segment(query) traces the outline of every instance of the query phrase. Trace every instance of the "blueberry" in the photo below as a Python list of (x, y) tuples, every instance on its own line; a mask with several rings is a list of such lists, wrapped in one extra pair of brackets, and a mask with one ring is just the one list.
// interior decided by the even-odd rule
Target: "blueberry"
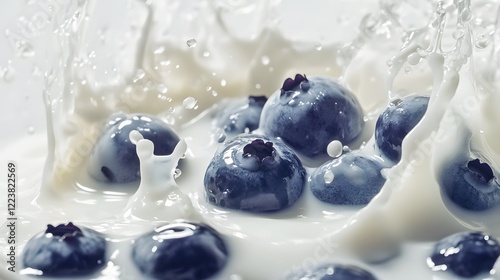
[(251, 135), (237, 136), (225, 146), (223, 150), (215, 154), (206, 171), (204, 179), (205, 189), (210, 203), (226, 208), (243, 210), (253, 212), (273, 211), (282, 209), (289, 206), (297, 200), (302, 192), (306, 177), (306, 172), (297, 156), (283, 143), (277, 139), (271, 141), (268, 137)]
[(465, 209), (479, 211), (488, 209), (494, 206), (500, 199), (500, 187), (490, 166), (486, 163), (481, 162), (480, 159), (472, 159), (465, 155), (458, 154), (446, 164), (443, 164), (443, 168), (438, 172), (437, 180), (440, 186), (441, 190), (451, 201)]
[(427, 262), (430, 268), (435, 271), (446, 270), (450, 270), (457, 275), (464, 277), (472, 277), (485, 272), (489, 272), (492, 268), (497, 259), (500, 254), (500, 245), (496, 239), (491, 236), (476, 232), (461, 232), (450, 235), (441, 240), (436, 244), (430, 257), (428, 257)]
[(235, 135), (246, 132), (248, 133), (257, 129), (259, 124), (261, 112), (263, 107), (267, 100), (266, 96), (250, 96), (242, 102), (235, 102), (231, 103), (218, 114), (217, 118), (217, 126), (223, 129), (226, 133)]
[(310, 78), (303, 75), (297, 74), (294, 79), (289, 78), (284, 82), (283, 87), (272, 95), (264, 106), (259, 126), (265, 135), (279, 137), (297, 152), (309, 157), (326, 154), (327, 145), (334, 140), (338, 140), (346, 146), (359, 136), (364, 126), (363, 114), (361, 106), (353, 94), (337, 82), (327, 77), (316, 76)]
[(94, 272), (105, 264), (106, 242), (104, 238), (97, 232), (84, 227), (78, 227), (70, 222), (67, 225), (61, 224), (57, 226), (48, 225), (46, 231), (35, 236), (27, 243), (22, 255), (23, 265), (27, 268), (36, 269), (42, 271), (43, 275), (51, 276), (74, 275), (84, 275)]
[(140, 132), (145, 139), (151, 140), (154, 144), (154, 155), (170, 155), (180, 140), (174, 131), (166, 123), (155, 117), (146, 115), (136, 114), (132, 115), (119, 115), (109, 121), (103, 133), (95, 145), (89, 159), (88, 169), (91, 176), (98, 181), (112, 183), (125, 183), (139, 180), (140, 176), (139, 159), (136, 152), (136, 146), (129, 140), (129, 135), (132, 130), (136, 130)]
[(226, 263), (228, 258), (228, 251), (223, 240), (216, 231), (205, 225), (184, 221), (178, 220), (157, 228), (153, 231), (147, 233), (141, 236), (133, 242), (132, 253), (132, 259), (137, 266), (143, 273), (156, 279), (199, 280), (209, 278), (222, 270)]
[(354, 265), (336, 264), (328, 264), (326, 265), (322, 265), (312, 270), (296, 275), (286, 277), (287, 280), (376, 280), (376, 278), (369, 272), (364, 269)]
[(424, 115), (427, 109), (429, 101), (429, 97), (425, 96), (416, 95), (414, 96), (409, 96), (392, 102), (382, 113), (377, 120), (375, 130), (375, 142), (382, 155), (394, 162), (399, 162), (401, 158), (401, 151), (402, 141), (406, 136), (420, 121)]
[(314, 171), (310, 178), (310, 183), (313, 194), (322, 201), (334, 204), (347, 205), (366, 205), (374, 196), (378, 194), (385, 182), (385, 178), (382, 176), (381, 171), (384, 166), (381, 161), (373, 157), (369, 157), (353, 153), (348, 153), (330, 161), (325, 163)]

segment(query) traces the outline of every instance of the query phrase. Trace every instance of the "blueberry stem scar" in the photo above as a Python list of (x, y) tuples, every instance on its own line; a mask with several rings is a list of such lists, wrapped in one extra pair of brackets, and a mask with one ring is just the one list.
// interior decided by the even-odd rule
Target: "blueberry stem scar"
[(72, 239), (79, 236), (82, 236), (83, 234), (80, 228), (76, 226), (71, 222), (70, 221), (67, 225), (61, 224), (60, 224), (55, 227), (49, 224), (47, 226), (47, 230), (44, 232), (47, 234), (51, 234), (54, 236), (62, 237), (64, 239)]
[[(308, 82), (306, 75), (296, 74), (294, 78), (288, 78), (285, 80), (281, 89), (281, 95), (285, 94), (287, 92), (292, 90), (296, 87), (300, 85), (301, 85), (302, 82)], [(307, 90), (309, 88), (307, 88), (303, 90)]]
[(256, 139), (251, 142), (251, 143), (244, 146), (243, 151), (245, 157), (251, 156), (255, 156), (259, 159), (259, 163), (262, 163), (265, 158), (268, 157), (272, 157), (273, 155), (274, 148), (273, 147), (273, 143), (271, 142), (265, 142), (261, 139)]
[(484, 182), (488, 182), (492, 179), (494, 178), (493, 172), (490, 166), (486, 163), (481, 163), (479, 159), (475, 159), (468, 162), (467, 165), (468, 169), (472, 171), (476, 178)]

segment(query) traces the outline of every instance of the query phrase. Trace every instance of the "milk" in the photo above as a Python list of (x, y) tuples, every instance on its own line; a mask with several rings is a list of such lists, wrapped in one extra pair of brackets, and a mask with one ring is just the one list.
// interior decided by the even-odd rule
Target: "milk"
[[(338, 11), (337, 22), (330, 31), (325, 25), (290, 34), (284, 31), (286, 26), (309, 28), (312, 22), (300, 24), (287, 17), (275, 17), (278, 11), (301, 18), (295, 3), (266, 2), (246, 3), (179, 1), (168, 3), (161, 1), (117, 3), (116, 14), (108, 16), (97, 1), (86, 1), (59, 9), (61, 17), (53, 16), (53, 21), (58, 23), (54, 37), (62, 42), (54, 46), (59, 56), (52, 60), (54, 72), (46, 74), (43, 97), (37, 107), (45, 107), (47, 132), (40, 129), (7, 142), (2, 151), (6, 159), (14, 159), (19, 167), (18, 256), (30, 238), (50, 224), (71, 222), (103, 232), (108, 239), (108, 262), (104, 270), (93, 275), (91, 279), (144, 279), (130, 259), (130, 248), (134, 238), (172, 219), (181, 218), (204, 222), (215, 228), (228, 243), (230, 258), (227, 267), (214, 279), (281, 279), (291, 272), (309, 268), (327, 261), (358, 264), (382, 279), (456, 279), (450, 274), (431, 271), (425, 263), (435, 241), (449, 234), (467, 229), (484, 230), (500, 238), (500, 230), (495, 218), (498, 207), (479, 213), (461, 210), (442, 195), (435, 177), (442, 163), (464, 143), (458, 140), (472, 134), (471, 144), (495, 170), (499, 170), (495, 106), (496, 68), (484, 64), (497, 65), (494, 29), (496, 3), (460, 1), (446, 3), (382, 1), (379, 7), (370, 1), (366, 11), (358, 11), (363, 4), (351, 1), (321, 2), (324, 10)], [(404, 139), (402, 162), (385, 172), (387, 183), (367, 207), (350, 207), (330, 205), (316, 200), (307, 184), (302, 195), (289, 209), (275, 213), (251, 214), (215, 207), (206, 201), (203, 185), (204, 172), (215, 151), (223, 146), (220, 129), (214, 127), (213, 115), (224, 106), (219, 101), (227, 97), (242, 98), (250, 94), (270, 94), (279, 88), (284, 79), (297, 73), (329, 75), (338, 79), (356, 94), (365, 112), (366, 127), (360, 141), (351, 148), (362, 147), (364, 153), (374, 153), (372, 136), (376, 118), (392, 99), (415, 93), (431, 94), (429, 108), (421, 123)], [(116, 186), (95, 182), (86, 171), (87, 159), (109, 116), (117, 111), (154, 113), (172, 126), (183, 140), (172, 156), (152, 156), (152, 143), (132, 134), (141, 162), (142, 182)], [(310, 175), (319, 163), (303, 159)], [(21, 280), (38, 272), (27, 269), (20, 269)], [(180, 157), (184, 162), (180, 174), (175, 168)], [(258, 22), (250, 28), (245, 20)], [(2, 270), (0, 277), (13, 277)], [(346, 28), (356, 31), (344, 36)], [(353, 18), (361, 21), (359, 30)], [(97, 28), (100, 36), (92, 36)], [(117, 34), (126, 34), (126, 41)]]

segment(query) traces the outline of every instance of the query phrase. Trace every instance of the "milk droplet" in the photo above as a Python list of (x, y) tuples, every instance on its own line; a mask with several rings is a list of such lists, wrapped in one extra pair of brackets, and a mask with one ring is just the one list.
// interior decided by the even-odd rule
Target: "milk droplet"
[(10, 65), (3, 69), (3, 73), (2, 76), (3, 80), (7, 83), (9, 83), (15, 80), (15, 69), (11, 66)]
[(188, 98), (184, 99), (183, 104), (184, 108), (189, 109), (194, 109), (196, 105), (197, 101), (195, 98), (191, 97), (186, 97)]
[(406, 67), (405, 66), (404, 71), (406, 74), (410, 74), (412, 72), (412, 68), (410, 67)]
[(176, 179), (181, 176), (182, 172), (180, 169), (176, 168), (174, 171), (174, 176), (173, 174), (174, 179)]
[(226, 86), (227, 83), (225, 79), (223, 79), (220, 81), (220, 85), (223, 87)]
[(203, 57), (209, 57), (210, 56), (210, 52), (206, 51), (203, 52)]
[(138, 69), (135, 76), (134, 75), (133, 82), (135, 83), (140, 80), (144, 78), (146, 73), (145, 72), (143, 69)]
[(480, 49), (483, 49), (487, 47), (489, 43), (488, 41), (488, 37), (486, 35), (482, 34), (481, 34), (477, 36), (475, 40), (475, 46)]
[(261, 63), (264, 65), (268, 65), (270, 62), (270, 58), (267, 56), (262, 56), (261, 59)]
[(163, 94), (167, 93), (168, 92), (168, 88), (163, 84), (158, 84), (156, 88), (158, 92), (162, 93)]
[(421, 58), (420, 54), (417, 53), (414, 53), (410, 54), (407, 58), (407, 62), (411, 65), (416, 65), (420, 62)]
[(27, 130), (30, 135), (34, 134), (35, 130), (34, 126), (29, 126)]
[(197, 44), (197, 43), (196, 39), (192, 38), (191, 38), (186, 41), (188, 42), (186, 42), (188, 47), (190, 48), (194, 48)]
[(333, 140), (335, 141), (330, 142), (327, 147), (327, 152), (330, 157), (335, 158), (340, 157), (338, 156), (342, 155), (343, 146), (341, 142), (337, 140)]
[(323, 178), (325, 183), (328, 184), (329, 184), (333, 181), (334, 177), (334, 175), (332, 171), (328, 170), (324, 173), (324, 178)]
[(319, 51), (323, 50), (322, 49), (322, 44), (320, 43), (316, 43), (315, 45), (315, 49)]

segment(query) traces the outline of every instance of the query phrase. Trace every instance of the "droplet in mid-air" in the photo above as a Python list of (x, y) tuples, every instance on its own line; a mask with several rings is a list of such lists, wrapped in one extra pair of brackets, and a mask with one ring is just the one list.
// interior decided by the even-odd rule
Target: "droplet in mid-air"
[(186, 41), (188, 42), (186, 42), (188, 47), (191, 48), (195, 47), (197, 44), (197, 43), (196, 39), (192, 38), (191, 38)]
[(188, 98), (184, 99), (183, 104), (184, 108), (189, 109), (194, 109), (196, 105), (197, 101), (195, 98), (191, 97), (186, 97)]

